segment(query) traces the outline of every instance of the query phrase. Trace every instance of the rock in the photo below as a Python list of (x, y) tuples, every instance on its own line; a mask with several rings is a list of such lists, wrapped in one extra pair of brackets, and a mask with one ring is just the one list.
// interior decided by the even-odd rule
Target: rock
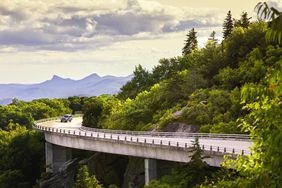
[(42, 179), (39, 184), (39, 187), (42, 188), (70, 188), (73, 186), (76, 172), (77, 168), (78, 161), (77, 159), (73, 159), (71, 160), (66, 162), (59, 170), (59, 172), (52, 174), (51, 175), (48, 179)]
[(200, 127), (196, 125), (190, 125), (180, 122), (169, 122), (162, 130), (162, 131), (167, 132), (183, 132), (192, 133), (196, 133), (198, 132)]

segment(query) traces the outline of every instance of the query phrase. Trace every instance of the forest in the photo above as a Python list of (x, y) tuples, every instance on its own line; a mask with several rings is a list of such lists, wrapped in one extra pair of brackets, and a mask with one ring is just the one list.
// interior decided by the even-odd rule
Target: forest
[[(44, 138), (42, 134), (31, 129), (35, 120), (51, 117), (55, 117), (67, 113), (84, 112), (83, 125), (96, 128), (151, 131), (164, 131), (168, 129), (168, 125), (184, 124), (193, 128), (196, 132), (213, 133), (238, 133), (249, 134), (255, 143), (251, 156), (246, 157), (238, 156), (237, 160), (227, 158), (221, 169), (211, 169), (202, 159), (200, 150), (195, 142), (194, 160), (188, 163), (173, 169), (171, 174), (149, 184), (146, 188), (223, 187), (278, 187), (282, 185), (282, 99), (282, 13), (266, 4), (262, 3), (257, 6), (259, 20), (252, 21), (246, 12), (242, 12), (241, 18), (233, 19), (230, 10), (223, 22), (223, 41), (216, 39), (216, 34), (213, 30), (204, 48), (198, 48), (196, 28), (192, 28), (187, 34), (182, 52), (182, 56), (163, 59), (150, 71), (140, 65), (136, 66), (132, 80), (123, 86), (120, 92), (114, 96), (106, 95), (87, 97), (71, 97), (64, 99), (39, 99), (27, 102), (14, 99), (11, 104), (0, 107), (0, 187), (31, 187), (37, 185), (39, 179), (44, 170)], [(88, 175), (87, 168), (81, 167), (77, 180), (85, 183), (85, 187), (103, 187), (94, 176)], [(88, 184), (83, 179), (83, 174), (88, 177)], [(100, 180), (106, 188), (107, 182)], [(229, 170), (232, 165), (234, 170)]]

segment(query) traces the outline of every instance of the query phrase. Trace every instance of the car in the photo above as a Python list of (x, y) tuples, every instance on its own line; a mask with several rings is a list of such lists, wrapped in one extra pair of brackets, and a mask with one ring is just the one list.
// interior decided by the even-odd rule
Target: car
[(61, 118), (61, 122), (71, 122), (72, 120), (72, 115), (68, 114), (66, 114)]

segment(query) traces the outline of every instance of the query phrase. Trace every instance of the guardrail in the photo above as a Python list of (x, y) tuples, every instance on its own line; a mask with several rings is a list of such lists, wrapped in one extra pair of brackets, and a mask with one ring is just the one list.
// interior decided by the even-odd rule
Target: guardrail
[(118, 134), (133, 135), (147, 136), (164, 137), (168, 137), (187, 138), (192, 138), (196, 137), (201, 138), (216, 138), (227, 139), (246, 140), (250, 140), (250, 136), (249, 135), (241, 134), (221, 134), (201, 133), (197, 133), (177, 132), (163, 132), (143, 131), (135, 131), (115, 130), (103, 129), (91, 128), (82, 126), (81, 129), (81, 130), (88, 131), (106, 133)]
[[(177, 141), (165, 139), (162, 137), (174, 137), (178, 136), (182, 134), (177, 133), (165, 132), (154, 132), (132, 131), (110, 130), (105, 129), (85, 128), (78, 130), (68, 130), (64, 128), (53, 128), (39, 125), (38, 123), (44, 122), (52, 120), (58, 120), (58, 117), (54, 118), (50, 118), (37, 121), (34, 124), (34, 128), (46, 132), (51, 132), (59, 134), (69, 135), (87, 138), (99, 139), (113, 141), (126, 142), (129, 144), (142, 144), (160, 146), (187, 149), (192, 147), (192, 143), (190, 142)], [(210, 145), (201, 145), (202, 150), (207, 151), (222, 153), (223, 155), (228, 154), (238, 155), (239, 154), (243, 155), (247, 155), (251, 154), (249, 150), (245, 150), (229, 147), (222, 147)], [(229, 139), (227, 138), (236, 139), (243, 139), (245, 140), (250, 138), (246, 135), (242, 135), (234, 134), (230, 135), (226, 134), (218, 134), (196, 133), (185, 133), (184, 136), (187, 137), (192, 138), (196, 137), (201, 138), (220, 138)], [(140, 136), (154, 136), (154, 138), (145, 138)], [(82, 116), (80, 115), (75, 117)]]
[[(201, 133), (197, 133), (177, 132), (164, 132), (144, 131), (132, 131), (120, 130), (100, 129), (81, 126), (80, 130), (87, 131), (97, 132), (104, 133), (120, 134), (131, 135), (148, 136), (163, 137), (168, 137), (187, 138), (195, 137), (202, 138), (216, 138), (227, 139), (246, 140), (250, 140), (250, 136), (245, 134), (221, 134)], [(33, 123), (35, 124), (48, 121), (56, 120), (62, 117), (53, 117), (55, 118), (50, 118), (39, 120)], [(78, 114), (73, 116), (74, 117), (82, 117), (83, 115), (82, 114)]]

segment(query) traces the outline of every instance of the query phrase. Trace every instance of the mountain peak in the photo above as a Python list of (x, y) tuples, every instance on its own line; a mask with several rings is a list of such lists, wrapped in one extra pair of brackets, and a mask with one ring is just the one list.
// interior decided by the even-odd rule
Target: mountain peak
[(93, 79), (101, 78), (100, 77), (98, 74), (95, 73), (91, 74), (81, 80), (90, 79), (92, 78)]
[(50, 80), (63, 80), (63, 78), (56, 75), (53, 75), (52, 79)]

